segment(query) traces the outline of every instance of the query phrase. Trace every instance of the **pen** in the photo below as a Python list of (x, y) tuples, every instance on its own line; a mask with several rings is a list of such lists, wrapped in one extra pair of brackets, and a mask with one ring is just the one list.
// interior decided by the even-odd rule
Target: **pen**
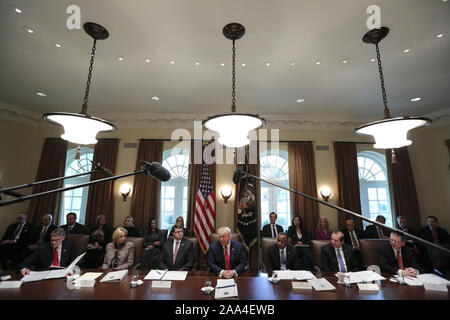
[(219, 289), (231, 287), (233, 287), (237, 284), (233, 284), (231, 285), (219, 286), (215, 288)]

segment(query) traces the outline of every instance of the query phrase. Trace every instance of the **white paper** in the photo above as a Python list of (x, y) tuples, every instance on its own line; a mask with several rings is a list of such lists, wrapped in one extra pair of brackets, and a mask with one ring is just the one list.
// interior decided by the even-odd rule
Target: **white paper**
[[(237, 286), (235, 282), (234, 284), (226, 285), (219, 286), (219, 285), (216, 286), (215, 297), (215, 299), (220, 299), (229, 298), (238, 297), (238, 295)], [(233, 279), (229, 279), (231, 280), (235, 281)]]
[(309, 282), (315, 290), (318, 291), (336, 290), (336, 288), (329, 282), (324, 278), (322, 278), (318, 279), (308, 280), (308, 284)]
[(188, 272), (189, 271), (167, 271), (164, 275), (162, 279), (163, 280), (174, 280), (183, 281), (186, 279)]
[(350, 272), (348, 273), (350, 277), (350, 283), (354, 283), (369, 282), (380, 280), (386, 280), (385, 278), (375, 272), (371, 270), (367, 270), (367, 271), (354, 272)]
[(5, 275), (7, 276), (3, 276), (2, 275), (1, 280), (4, 281), (11, 279), (11, 276), (9, 275)]
[(144, 278), (144, 280), (158, 280), (162, 279), (162, 278), (167, 271), (168, 270), (159, 270), (153, 269), (155, 270), (150, 270), (150, 271)]
[(30, 273), (22, 278), (21, 281), (25, 282), (29, 282), (40, 281), (46, 277), (50, 271), (42, 271), (38, 272), (34, 271), (30, 271)]
[(431, 284), (439, 284), (450, 285), (450, 281), (449, 281), (434, 274), (429, 273), (427, 274), (421, 274), (417, 275), (417, 277), (421, 282)]
[(80, 255), (75, 259), (73, 261), (67, 268), (73, 268), (81, 259), (86, 253), (86, 252)]
[(291, 272), (293, 275), (293, 279), (296, 280), (307, 280), (318, 279), (309, 271), (301, 270), (297, 270), (295, 271), (291, 271)]
[(0, 289), (5, 289), (18, 288), (22, 285), (22, 281), (3, 281), (1, 282), (0, 283)]
[(110, 272), (101, 279), (100, 282), (118, 282), (122, 281), (124, 277), (128, 274), (128, 270), (127, 269), (123, 270), (111, 272)]
[(426, 291), (435, 291), (444, 292), (448, 292), (447, 286), (444, 284), (438, 284), (428, 283), (424, 283), (424, 287)]
[(378, 292), (379, 290), (379, 286), (377, 284), (367, 283), (358, 283), (357, 285), (359, 289), (359, 291), (364, 292)]
[(88, 280), (94, 280), (103, 274), (102, 272), (88, 272), (86, 273), (85, 273), (80, 277), (75, 280), (75, 281)]
[(43, 278), (44, 280), (49, 279), (51, 279), (62, 278), (66, 276), (68, 272), (68, 269), (55, 269), (57, 270), (53, 270), (49, 271), (47, 275)]
[(302, 290), (312, 290), (312, 285), (310, 283), (306, 282), (301, 282), (293, 281), (292, 283), (292, 287), (293, 289)]
[(159, 281), (155, 280), (153, 281), (152, 282), (152, 288), (162, 288), (166, 289), (171, 288), (172, 282), (170, 281)]
[(404, 279), (405, 283), (411, 286), (423, 286), (423, 282), (416, 278), (417, 277), (412, 277), (404, 276)]
[(222, 287), (226, 286), (233, 285), (235, 284), (235, 280), (233, 279), (218, 279), (217, 282), (217, 287)]

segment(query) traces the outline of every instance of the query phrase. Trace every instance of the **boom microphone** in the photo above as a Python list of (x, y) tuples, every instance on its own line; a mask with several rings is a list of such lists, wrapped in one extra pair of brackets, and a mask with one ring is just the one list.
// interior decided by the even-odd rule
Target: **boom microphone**
[(114, 174), (109, 170), (99, 163), (96, 163), (89, 159), (88, 159), (92, 164), (94, 170), (100, 171), (101, 172), (107, 176), (110, 177), (114, 176)]
[(234, 184), (238, 184), (241, 181), (243, 173), (246, 173), (246, 170), (242, 170), (244, 169), (240, 166), (238, 166), (234, 172), (233, 177), (233, 182)]
[(154, 162), (150, 163), (146, 161), (142, 160), (140, 160), (144, 163), (143, 168), (145, 170), (146, 174), (148, 174), (160, 181), (164, 182), (170, 180), (171, 176), (170, 172), (159, 163), (158, 162)]

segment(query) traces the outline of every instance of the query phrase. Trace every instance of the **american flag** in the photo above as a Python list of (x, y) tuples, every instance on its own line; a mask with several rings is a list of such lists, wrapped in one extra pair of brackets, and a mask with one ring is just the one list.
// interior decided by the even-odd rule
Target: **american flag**
[(209, 166), (205, 163), (203, 164), (202, 175), (199, 190), (197, 194), (196, 201), (194, 223), (194, 232), (196, 233), (200, 246), (205, 254), (209, 249), (210, 234), (214, 232), (215, 218), (215, 199), (209, 171)]

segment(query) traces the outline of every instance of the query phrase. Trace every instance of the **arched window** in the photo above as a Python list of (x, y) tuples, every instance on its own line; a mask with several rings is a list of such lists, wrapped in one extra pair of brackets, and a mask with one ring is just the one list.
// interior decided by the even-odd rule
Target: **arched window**
[[(85, 220), (85, 215), (89, 186), (66, 191), (62, 195), (62, 199), (60, 219), (60, 225), (66, 224), (66, 213), (73, 212), (77, 214), (77, 222), (84, 224)], [(80, 150), (80, 160), (75, 159), (76, 152), (76, 148), (68, 150), (66, 159), (65, 176), (69, 176), (90, 171), (91, 169), (91, 162), (87, 160), (93, 160), (93, 149), (88, 147), (82, 147)], [(90, 181), (90, 174), (64, 180), (64, 187), (67, 187)]]
[(170, 149), (163, 152), (163, 160), (162, 165), (170, 172), (171, 176), (170, 180), (161, 184), (161, 214), (160, 229), (171, 229), (177, 217), (182, 215), (186, 225), (187, 211), (188, 181), (189, 167), (189, 151), (184, 149)]
[[(358, 152), (357, 156), (359, 177), (362, 215), (366, 217), (375, 220), (377, 215), (383, 215), (386, 219), (386, 225), (392, 227), (392, 216), (387, 175), (386, 162), (385, 156), (377, 152), (368, 151)], [(364, 226), (370, 223), (364, 222)]]
[[(272, 211), (276, 212), (278, 216), (277, 220), (277, 224), (281, 225), (286, 230), (288, 229), (290, 222), (290, 203), (289, 192), (285, 190), (261, 181), (261, 226), (269, 223), (269, 215)], [(260, 177), (271, 182), (287, 187), (289, 187), (289, 179), (288, 152), (281, 150), (268, 150), (260, 154)]]

